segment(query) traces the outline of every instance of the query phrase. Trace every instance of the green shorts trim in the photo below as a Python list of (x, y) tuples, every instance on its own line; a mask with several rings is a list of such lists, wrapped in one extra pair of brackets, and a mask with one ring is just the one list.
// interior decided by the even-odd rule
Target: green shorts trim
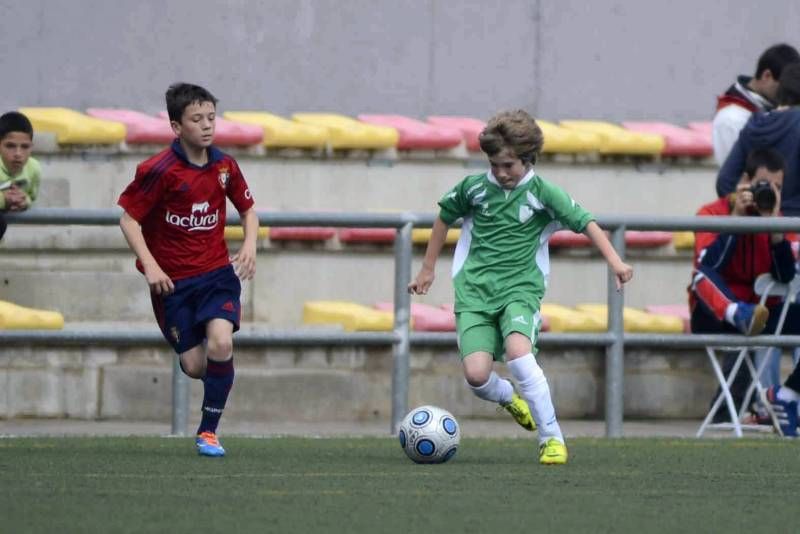
[(515, 301), (498, 310), (492, 311), (468, 311), (456, 313), (456, 327), (459, 351), (462, 358), (475, 352), (486, 352), (491, 354), (494, 361), (505, 361), (504, 339), (513, 332), (518, 332), (526, 336), (531, 340), (534, 352), (541, 322), (541, 317), (538, 309), (530, 303)]

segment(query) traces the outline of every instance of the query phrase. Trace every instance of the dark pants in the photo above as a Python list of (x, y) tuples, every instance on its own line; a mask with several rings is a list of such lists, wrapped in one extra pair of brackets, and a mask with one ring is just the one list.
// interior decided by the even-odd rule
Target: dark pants
[[(690, 322), (692, 333), (703, 334), (741, 334), (735, 327), (724, 321), (719, 321), (711, 311), (702, 301), (698, 301), (692, 313)], [(744, 364), (739, 370), (730, 388), (733, 399), (737, 409), (739, 409), (752, 380)], [(800, 335), (800, 303), (794, 303), (789, 306), (781, 334)], [(779, 303), (768, 307), (770, 312), (768, 320), (763, 335), (774, 334), (783, 304)], [(724, 353), (722, 367), (723, 374), (727, 377), (732, 369), (739, 351), (728, 351)], [(800, 365), (793, 370), (784, 385), (800, 393)], [(718, 410), (713, 421), (718, 422), (728, 420), (727, 410)], [(722, 389), (718, 388), (711, 402), (720, 394)]]
[(0, 239), (1, 241), (3, 237), (7, 228), (7, 225), (4, 214), (1, 210), (0, 212)]

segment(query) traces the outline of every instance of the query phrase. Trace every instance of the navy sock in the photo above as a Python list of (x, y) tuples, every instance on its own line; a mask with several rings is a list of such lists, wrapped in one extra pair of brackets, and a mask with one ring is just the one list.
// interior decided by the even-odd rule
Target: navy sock
[(234, 371), (233, 358), (223, 361), (207, 360), (207, 368), (206, 375), (203, 380), (204, 386), (204, 396), (202, 408), (202, 418), (197, 433), (208, 432), (215, 433), (229, 394), (234, 381)]

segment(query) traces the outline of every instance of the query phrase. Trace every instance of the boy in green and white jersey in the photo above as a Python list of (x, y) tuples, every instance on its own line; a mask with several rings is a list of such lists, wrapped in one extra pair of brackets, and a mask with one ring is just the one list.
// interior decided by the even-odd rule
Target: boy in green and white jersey
[[(548, 238), (558, 229), (565, 228), (588, 235), (616, 274), (618, 288), (632, 278), (632, 268), (622, 261), (592, 215), (581, 207), (562, 189), (535, 174), (533, 166), (543, 146), (543, 134), (533, 118), (521, 110), (500, 113), (491, 119), (479, 137), (481, 148), (489, 158), (490, 172), (466, 177), (439, 201), (440, 213), (435, 221), (421, 270), (408, 287), (411, 293), (426, 294), (434, 279), (435, 264), (444, 243), (448, 227), (459, 218), (463, 219), (461, 237), (456, 248), (452, 272), (455, 295), (456, 326), (465, 379), (477, 397), (503, 405), (527, 430), (539, 429), (539, 461), (544, 464), (565, 464), (568, 456), (562, 432), (557, 421), (547, 381), (535, 357), (535, 343), (541, 321), (539, 311), (549, 276)], [(519, 395), (508, 380), (499, 377), (492, 369), (493, 361), (503, 361), (504, 355), (519, 388)]]
[(6, 231), (5, 212), (26, 211), (35, 200), (39, 189), (41, 170), (39, 162), (30, 156), (32, 148), (33, 128), (28, 118), (20, 112), (12, 111), (0, 115), (0, 240)]

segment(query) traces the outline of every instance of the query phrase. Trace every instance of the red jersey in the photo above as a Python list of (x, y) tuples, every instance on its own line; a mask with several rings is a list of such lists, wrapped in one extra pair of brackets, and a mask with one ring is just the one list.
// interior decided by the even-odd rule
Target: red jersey
[[(226, 217), (226, 199), (229, 198), (240, 214), (254, 206), (252, 195), (236, 161), (213, 146), (208, 149), (209, 162), (200, 168), (188, 161), (179, 142), (175, 140), (170, 147), (138, 165), (135, 177), (119, 198), (118, 203), (128, 214), (140, 223), (145, 241), (158, 264), (171, 279), (177, 280), (205, 273), (225, 266), (230, 263), (228, 249), (223, 237)], [(137, 268), (143, 272), (142, 264), (137, 260)]]

